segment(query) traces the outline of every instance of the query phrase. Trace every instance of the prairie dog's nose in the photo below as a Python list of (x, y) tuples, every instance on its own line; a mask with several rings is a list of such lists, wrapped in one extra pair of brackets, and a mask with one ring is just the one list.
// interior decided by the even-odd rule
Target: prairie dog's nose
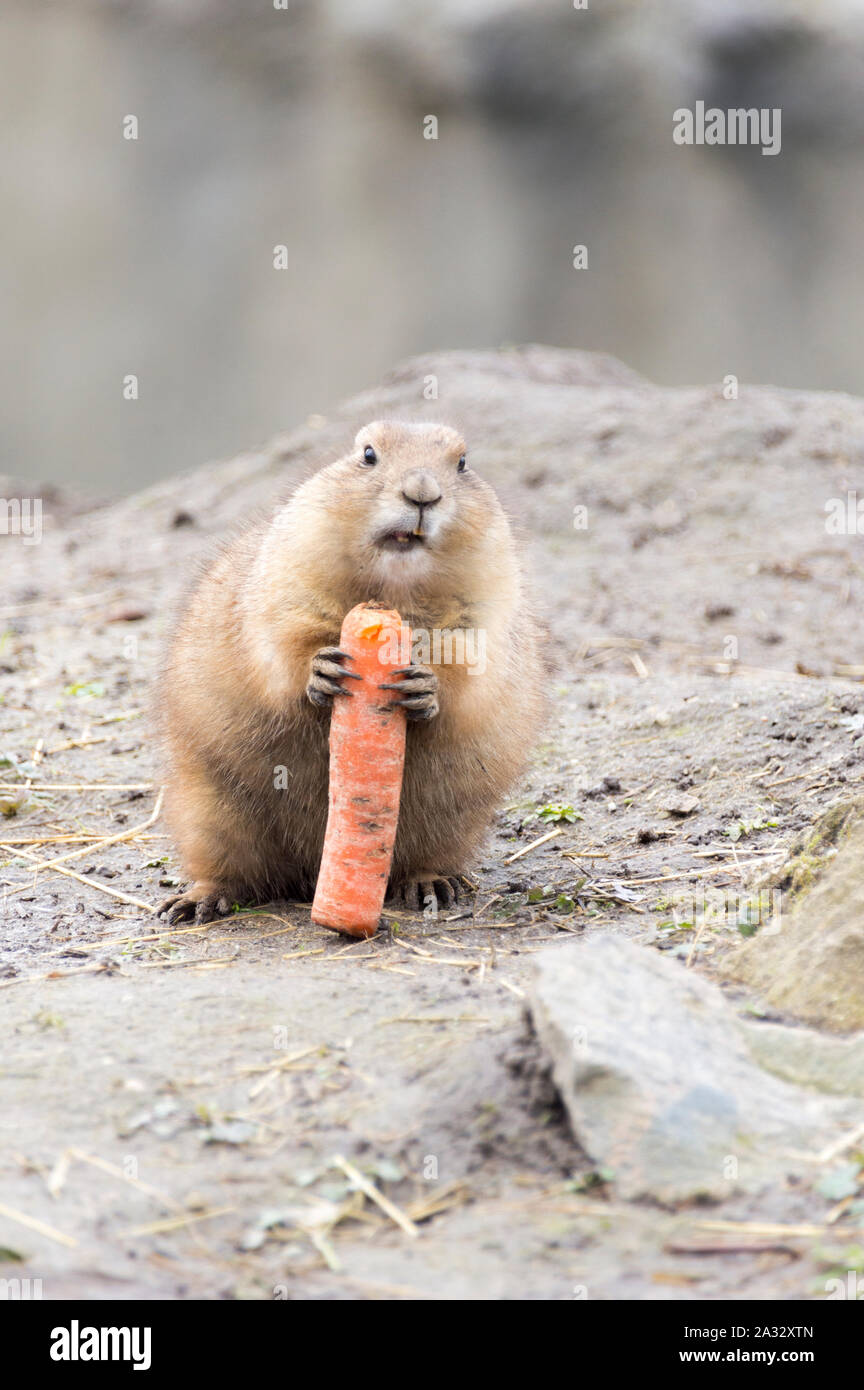
[(420, 469), (414, 469), (405, 474), (402, 480), (402, 496), (408, 501), (419, 506), (431, 506), (441, 498), (441, 490), (437, 481), (433, 474), (428, 471)]

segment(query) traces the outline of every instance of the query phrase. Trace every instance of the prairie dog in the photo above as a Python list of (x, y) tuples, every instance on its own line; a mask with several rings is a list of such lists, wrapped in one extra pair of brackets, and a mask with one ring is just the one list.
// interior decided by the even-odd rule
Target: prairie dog
[(376, 421), (360, 430), (350, 453), (312, 475), (274, 515), (243, 532), (211, 563), (191, 595), (171, 643), (161, 695), (163, 731), (168, 761), (166, 815), (192, 885), (156, 909), (171, 922), (192, 918), (204, 922), (231, 911), (233, 904), (311, 895), (317, 877), (327, 816), (329, 711), (334, 699), (350, 698), (351, 666), (338, 647), (343, 616), (360, 601), (378, 601), (399, 611), (419, 641), (389, 694), (408, 714), (405, 768), (398, 829), (389, 887), (390, 900), (416, 909), (433, 894), (445, 905), (459, 895), (459, 879), (504, 795), (522, 770), (542, 721), (544, 677), (538, 629), (525, 597), (521, 564), (511, 530), (493, 490), (469, 467), (463, 438), (449, 426)]

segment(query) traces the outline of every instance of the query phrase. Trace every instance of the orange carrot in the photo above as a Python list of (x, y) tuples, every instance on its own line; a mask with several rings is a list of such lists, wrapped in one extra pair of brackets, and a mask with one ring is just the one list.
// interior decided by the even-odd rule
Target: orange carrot
[(329, 812), (322, 859), (311, 915), (315, 923), (359, 937), (371, 937), (378, 927), (390, 870), (397, 825), (405, 753), (406, 715), (379, 686), (392, 679), (399, 668), (400, 635), (404, 643), (404, 631), (399, 613), (373, 604), (360, 604), (344, 618), (339, 647), (353, 658), (345, 667), (363, 680), (348, 682), (352, 698), (337, 697), (333, 705), (330, 730)]

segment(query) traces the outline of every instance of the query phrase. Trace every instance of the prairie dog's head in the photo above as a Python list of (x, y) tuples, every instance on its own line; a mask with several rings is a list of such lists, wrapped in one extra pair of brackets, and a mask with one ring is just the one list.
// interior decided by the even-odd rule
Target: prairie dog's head
[(468, 570), (509, 530), (493, 490), (471, 469), (465, 442), (458, 432), (445, 425), (375, 421), (358, 431), (352, 451), (310, 479), (308, 500), (327, 512), (328, 548), (335, 562), (335, 551), (348, 561), (354, 575), (373, 585), (375, 592), (394, 594)]
[(447, 425), (419, 425), (397, 424), (387, 420), (376, 420), (357, 431), (353, 450), (331, 468), (345, 484), (344, 501), (353, 515), (357, 540), (370, 556), (378, 556), (385, 564), (389, 557), (415, 566), (424, 554), (443, 545), (458, 519), (467, 481), (468, 462), (464, 439)]
[(391, 555), (405, 559), (442, 544), (458, 519), (468, 468), (465, 442), (455, 430), (443, 425), (411, 425), (377, 421), (363, 427), (355, 437), (354, 452), (333, 467), (346, 477), (351, 502), (360, 501), (364, 520), (359, 539), (383, 557)]
[(262, 555), (262, 567), (271, 580), (280, 573), (284, 580), (273, 589), (278, 604), (286, 586), (293, 585), (313, 596), (315, 609), (342, 612), (359, 601), (379, 600), (398, 608), (424, 607), (442, 611), (485, 602), (490, 595), (499, 597), (517, 582), (518, 565), (509, 525), (493, 489), (472, 470), (463, 438), (446, 425), (375, 421), (359, 431), (349, 453), (310, 476), (278, 513)]

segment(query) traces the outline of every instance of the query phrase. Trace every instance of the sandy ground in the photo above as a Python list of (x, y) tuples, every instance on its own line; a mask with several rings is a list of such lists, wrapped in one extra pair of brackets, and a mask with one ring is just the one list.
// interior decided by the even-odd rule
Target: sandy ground
[[(847, 398), (769, 391), (732, 405), (711, 388), (663, 393), (605, 360), (555, 352), (530, 356), (456, 355), (406, 365), (378, 390), (259, 452), (96, 509), (43, 489), (47, 522), (41, 546), (5, 539), (6, 602), (0, 614), (3, 754), (0, 1125), (0, 1277), (42, 1279), (45, 1297), (385, 1299), (817, 1298), (855, 1240), (842, 1220), (817, 1235), (761, 1238), (756, 1250), (712, 1253), (706, 1219), (823, 1226), (832, 1206), (809, 1182), (781, 1182), (757, 1196), (673, 1211), (619, 1200), (571, 1139), (525, 1026), (524, 993), (534, 951), (570, 948), (583, 932), (618, 931), (709, 970), (735, 925), (700, 938), (669, 928), (676, 898), (712, 887), (740, 891), (783, 859), (796, 835), (830, 806), (861, 793), (861, 573), (857, 536), (825, 536), (824, 500), (852, 484), (864, 433), (864, 406)], [(308, 908), (282, 903), (202, 929), (167, 930), (147, 914), (181, 874), (155, 810), (159, 768), (149, 724), (162, 642), (178, 592), (213, 539), (338, 449), (358, 422), (387, 412), (457, 418), (477, 441), (476, 461), (522, 524), (557, 666), (553, 719), (526, 780), (497, 820), (474, 874), (476, 897), (434, 921), (392, 915), (373, 942), (350, 944), (309, 924)], [(359, 1167), (420, 1229), (411, 1236), (377, 1205), (354, 1194), (337, 1156)], [(435, 412), (415, 401), (431, 361), (452, 385)], [(579, 818), (551, 827), (530, 815), (550, 803), (570, 804)], [(65, 875), (35, 864), (76, 850)], [(589, 506), (587, 530), (571, 524), (578, 504)], [(552, 827), (560, 833), (510, 862)]]

